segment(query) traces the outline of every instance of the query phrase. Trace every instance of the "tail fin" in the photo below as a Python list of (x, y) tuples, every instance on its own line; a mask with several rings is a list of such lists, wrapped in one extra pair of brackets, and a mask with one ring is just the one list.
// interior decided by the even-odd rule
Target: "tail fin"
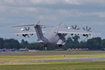
[(40, 25), (38, 25), (40, 22), (38, 20), (37, 24), (34, 25), (35, 30), (38, 38), (38, 40), (42, 40), (43, 39), (43, 35)]

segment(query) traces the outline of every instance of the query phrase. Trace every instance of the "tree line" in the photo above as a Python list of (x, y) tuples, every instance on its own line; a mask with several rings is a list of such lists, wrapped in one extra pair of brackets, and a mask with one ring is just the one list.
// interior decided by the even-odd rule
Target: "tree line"
[[(105, 48), (105, 39), (101, 39), (100, 37), (97, 37), (89, 39), (86, 41), (79, 41), (80, 36), (79, 38), (79, 36), (75, 36), (73, 37), (68, 37), (66, 41), (66, 44), (64, 46), (60, 47), (65, 50), (69, 48), (88, 48), (90, 50), (102, 50), (100, 49)], [(44, 49), (43, 45), (42, 45), (35, 43), (29, 43), (26, 41), (24, 41), (24, 39), (22, 39), (20, 44), (18, 41), (19, 40), (11, 39), (6, 39), (0, 38), (0, 49), (4, 48), (11, 49), (16, 48), (17, 49), (22, 48), (26, 48), (27, 47), (29, 49), (44, 50)], [(59, 49), (59, 47), (55, 45), (56, 46), (48, 46), (48, 48), (46, 49), (51, 50)]]

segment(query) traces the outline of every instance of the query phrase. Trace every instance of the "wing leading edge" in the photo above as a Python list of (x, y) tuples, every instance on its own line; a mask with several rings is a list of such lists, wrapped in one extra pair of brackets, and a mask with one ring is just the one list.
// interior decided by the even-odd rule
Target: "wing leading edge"
[[(12, 33), (16, 35), (27, 34), (36, 34), (36, 32), (34, 31), (21, 31), (23, 32)], [(44, 33), (45, 33), (45, 31), (41, 31)]]
[(57, 33), (62, 34), (104, 34), (102, 33), (91, 32), (78, 30), (69, 29), (65, 28), (65, 29), (58, 30)]
[(13, 34), (17, 35), (21, 34), (19, 35), (24, 34), (36, 34), (35, 30), (34, 32), (27, 31), (23, 31), (25, 32), (21, 32), (13, 33)]

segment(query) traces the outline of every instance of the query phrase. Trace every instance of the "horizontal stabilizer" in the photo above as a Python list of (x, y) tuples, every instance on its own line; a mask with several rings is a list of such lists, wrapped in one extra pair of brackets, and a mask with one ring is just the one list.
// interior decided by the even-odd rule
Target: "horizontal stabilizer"
[(40, 23), (40, 21), (36, 22), (38, 23), (29, 24), (23, 25), (11, 26), (14, 27), (19, 27), (30, 26), (39, 25), (44, 26), (48, 26), (52, 27), (54, 26), (43, 23)]
[(18, 27), (29, 26), (34, 26), (34, 24), (26, 24), (28, 25), (23, 25), (11, 26), (14, 27)]

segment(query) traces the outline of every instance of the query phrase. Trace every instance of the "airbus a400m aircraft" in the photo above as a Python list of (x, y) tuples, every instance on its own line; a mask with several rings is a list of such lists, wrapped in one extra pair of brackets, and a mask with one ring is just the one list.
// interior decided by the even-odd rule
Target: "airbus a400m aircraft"
[[(29, 26), (34, 26), (35, 31), (30, 31), (30, 27), (27, 28), (25, 27), (25, 29), (21, 29), (22, 32), (16, 33), (13, 34), (19, 35), (20, 34), (25, 37), (28, 36), (29, 38), (29, 35), (34, 35), (32, 34), (36, 33), (38, 38), (37, 43), (45, 45), (43, 46), (46, 47), (52, 45), (56, 45), (60, 46), (64, 45), (66, 41), (65, 36), (68, 34), (74, 35), (75, 34), (84, 34), (82, 35), (88, 37), (90, 35), (91, 37), (91, 34), (101, 34), (103, 33), (99, 33), (91, 32), (90, 29), (92, 28), (88, 28), (88, 27), (87, 25), (85, 29), (84, 27), (82, 28), (86, 31), (82, 31), (78, 29), (80, 28), (77, 28), (77, 25), (71, 27), (71, 28), (66, 26), (65, 24), (61, 23), (59, 25), (55, 26), (48, 25), (40, 23), (40, 21), (36, 22), (38, 23), (25, 25), (12, 26), (15, 27), (20, 27)], [(51, 26), (51, 27), (43, 29), (42, 30), (41, 26)]]

